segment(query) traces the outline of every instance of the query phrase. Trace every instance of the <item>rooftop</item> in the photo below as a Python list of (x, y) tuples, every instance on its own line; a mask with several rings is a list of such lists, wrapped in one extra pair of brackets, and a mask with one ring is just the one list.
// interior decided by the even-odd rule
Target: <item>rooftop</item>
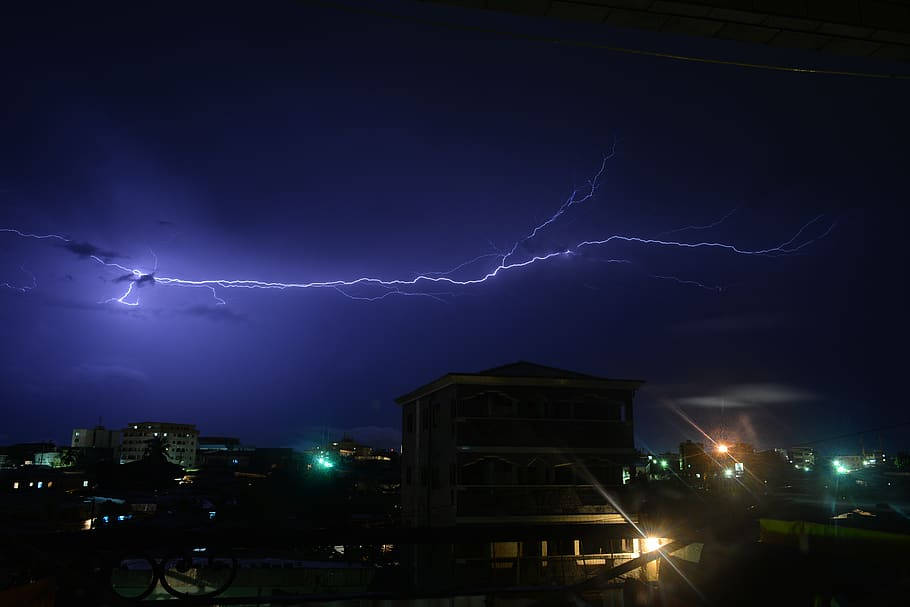
[(450, 372), (396, 399), (397, 403), (402, 404), (455, 383), (469, 384), (488, 383), (503, 385), (557, 385), (594, 386), (603, 387), (604, 383), (614, 384), (618, 387), (637, 389), (644, 381), (635, 379), (618, 379), (601, 377), (557, 368), (526, 361), (518, 361), (473, 373), (459, 372)]

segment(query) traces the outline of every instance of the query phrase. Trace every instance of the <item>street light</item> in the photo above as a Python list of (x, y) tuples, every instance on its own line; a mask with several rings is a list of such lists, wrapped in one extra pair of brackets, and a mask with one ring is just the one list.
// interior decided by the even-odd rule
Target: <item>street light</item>
[(716, 447), (716, 451), (719, 453), (727, 453), (729, 448), (728, 447), (728, 446), (722, 443), (718, 443)]

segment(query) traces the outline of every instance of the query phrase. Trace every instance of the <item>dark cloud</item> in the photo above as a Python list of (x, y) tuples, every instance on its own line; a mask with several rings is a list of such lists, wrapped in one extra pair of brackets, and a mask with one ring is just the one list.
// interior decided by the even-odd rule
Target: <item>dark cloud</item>
[(739, 408), (761, 406), (793, 405), (818, 399), (818, 395), (812, 392), (784, 384), (768, 383), (760, 384), (741, 384), (726, 387), (715, 393), (690, 396), (675, 399), (677, 405), (714, 408)]
[(88, 257), (94, 255), (104, 259), (122, 257), (115, 252), (104, 250), (88, 242), (69, 241), (62, 246), (79, 257)]
[(224, 305), (213, 306), (197, 305), (182, 309), (179, 313), (185, 315), (208, 319), (219, 322), (240, 323), (249, 323), (248, 315), (236, 312)]

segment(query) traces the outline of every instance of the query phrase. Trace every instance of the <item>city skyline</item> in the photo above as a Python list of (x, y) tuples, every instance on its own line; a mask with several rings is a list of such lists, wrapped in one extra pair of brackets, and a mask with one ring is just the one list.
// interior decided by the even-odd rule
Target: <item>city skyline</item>
[[(241, 436), (250, 443), (297, 446), (329, 428), (384, 447), (401, 444), (396, 397), (447, 372), (472, 372), (520, 360), (607, 377), (639, 377), (647, 381), (636, 398), (636, 447), (662, 452), (698, 435), (685, 416), (712, 432), (724, 428), (759, 446), (785, 446), (903, 422), (895, 382), (899, 298), (890, 294), (902, 262), (888, 250), (902, 225), (900, 161), (892, 145), (910, 134), (894, 83), (683, 64), (564, 48), (462, 31), (441, 31), (323, 7), (287, 5), (249, 16), (226, 6), (215, 20), (202, 8), (189, 8), (181, 24), (149, 17), (127, 35), (76, 10), (54, 24), (28, 13), (7, 43), (25, 59), (3, 60), (16, 94), (2, 123), (9, 142), (0, 165), (0, 227), (61, 238), (41, 240), (0, 233), (1, 400), (8, 404), (0, 444), (59, 437), (102, 416), (108, 425), (141, 418), (196, 424), (205, 434)], [(480, 255), (490, 255), (460, 277), (484, 276), (516, 242), (515, 263), (572, 250), (477, 285), (360, 302), (331, 289), (168, 288), (160, 277), (306, 283), (375, 275), (400, 280), (445, 271)], [(620, 241), (578, 249), (577, 244), (619, 235), (686, 243), (722, 242), (755, 252), (779, 245), (818, 215), (834, 230), (789, 256), (757, 256)], [(528, 29), (582, 37), (589, 32), (583, 24), (528, 22)], [(880, 432), (888, 448), (905, 446), (908, 426)], [(582, 203), (565, 206), (575, 188), (583, 194), (596, 174), (597, 191)], [(420, 15), (457, 16), (450, 8), (401, 6)], [(617, 40), (648, 40), (645, 34), (616, 30)], [(747, 59), (770, 51), (733, 45)], [(679, 46), (699, 51), (707, 42), (688, 40)], [(875, 433), (839, 442), (878, 441)], [(375, 299), (376, 291), (345, 293)]]

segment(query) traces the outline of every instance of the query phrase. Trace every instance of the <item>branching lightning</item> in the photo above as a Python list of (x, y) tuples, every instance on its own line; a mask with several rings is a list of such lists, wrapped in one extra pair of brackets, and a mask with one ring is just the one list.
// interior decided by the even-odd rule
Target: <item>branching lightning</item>
[(653, 275), (652, 273), (651, 278), (674, 281), (679, 284), (694, 286), (709, 291), (720, 292), (724, 291), (724, 287), (719, 285), (708, 285), (700, 281), (683, 279), (675, 276), (671, 276)]
[(29, 271), (24, 267), (20, 266), (20, 270), (31, 278), (31, 284), (21, 285), (15, 285), (5, 281), (0, 281), (0, 287), (16, 291), (25, 294), (37, 287), (37, 280), (34, 274)]
[[(777, 245), (760, 248), (748, 248), (734, 243), (717, 240), (688, 241), (680, 239), (665, 239), (667, 235), (714, 228), (726, 221), (736, 210), (730, 211), (718, 220), (705, 225), (692, 225), (664, 232), (654, 237), (625, 234), (612, 234), (600, 239), (584, 240), (548, 252), (519, 257), (520, 248), (556, 222), (572, 208), (594, 198), (609, 161), (616, 151), (612, 149), (604, 156), (598, 170), (583, 188), (575, 188), (558, 209), (544, 221), (536, 225), (506, 249), (500, 250), (491, 243), (495, 251), (481, 254), (443, 271), (428, 271), (402, 278), (386, 278), (374, 276), (291, 282), (231, 277), (188, 277), (158, 275), (158, 257), (153, 251), (154, 267), (150, 270), (132, 267), (105, 258), (105, 253), (88, 255), (94, 262), (125, 273), (113, 282), (128, 282), (124, 294), (100, 302), (136, 307), (140, 303), (135, 291), (146, 285), (176, 286), (209, 289), (217, 305), (225, 305), (226, 301), (219, 296), (216, 289), (331, 289), (351, 300), (376, 301), (393, 296), (420, 296), (445, 301), (444, 297), (459, 293), (422, 290), (441, 287), (458, 288), (472, 287), (489, 281), (501, 275), (560, 258), (572, 257), (587, 249), (622, 243), (660, 248), (672, 248), (681, 250), (706, 249), (742, 256), (766, 256), (775, 257), (791, 255), (827, 236), (834, 228), (834, 222), (823, 224), (824, 214), (808, 221), (787, 239)], [(79, 244), (65, 236), (57, 234), (35, 234), (11, 228), (0, 228), (0, 232), (11, 233), (23, 238), (42, 240), (59, 240), (68, 245)], [(652, 278), (671, 281), (712, 291), (721, 291), (722, 287), (712, 286), (699, 281), (661, 274), (648, 274)], [(605, 263), (632, 263), (626, 259), (593, 259)], [(374, 294), (362, 294), (364, 288), (380, 291)], [(487, 265), (487, 269), (471, 270), (480, 265)], [(23, 292), (35, 287), (16, 287)], [(480, 264), (494, 259), (496, 265)], [(14, 289), (5, 282), (0, 285)]]
[(40, 240), (51, 239), (56, 239), (65, 242), (71, 242), (71, 240), (61, 235), (53, 234), (40, 235), (31, 233), (23, 232), (19, 230), (11, 228), (0, 228), (0, 232), (7, 233), (12, 233), (24, 238), (28, 238)]

